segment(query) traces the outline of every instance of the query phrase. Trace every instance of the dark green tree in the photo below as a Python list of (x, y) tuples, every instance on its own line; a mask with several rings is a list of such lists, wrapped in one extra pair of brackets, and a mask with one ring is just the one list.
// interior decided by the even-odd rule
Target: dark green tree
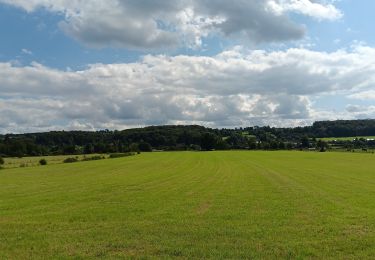
[(322, 140), (318, 140), (316, 146), (319, 150), (320, 152), (324, 152), (326, 151), (328, 147), (328, 143)]
[(84, 154), (92, 154), (94, 151), (94, 146), (90, 143), (89, 143), (85, 145), (84, 148)]
[(248, 146), (250, 150), (255, 150), (257, 147), (257, 141), (255, 137), (250, 137), (248, 140)]
[(230, 147), (228, 143), (224, 140), (221, 138), (217, 141), (215, 149), (220, 150), (226, 150), (230, 149)]
[(139, 150), (142, 152), (151, 152), (152, 150), (152, 148), (150, 144), (146, 142), (140, 142), (138, 146)]
[(139, 146), (137, 143), (132, 143), (131, 145), (130, 143), (129, 150), (132, 152), (139, 152), (140, 151)]
[(203, 134), (201, 141), (201, 145), (202, 149), (208, 151), (212, 150), (216, 147), (217, 141), (216, 135), (206, 132), (208, 133)]
[(306, 135), (302, 137), (301, 142), (301, 148), (309, 148), (310, 146), (310, 144), (308, 136), (306, 136)]

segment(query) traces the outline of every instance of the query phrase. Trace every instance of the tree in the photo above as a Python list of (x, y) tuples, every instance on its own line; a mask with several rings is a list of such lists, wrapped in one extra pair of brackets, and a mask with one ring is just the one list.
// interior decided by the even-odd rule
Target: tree
[(309, 148), (310, 146), (310, 144), (308, 136), (303, 136), (301, 140), (301, 147), (304, 148)]
[(292, 150), (293, 148), (293, 144), (289, 142), (287, 143), (286, 144), (286, 149), (288, 150)]
[(318, 140), (317, 144), (317, 148), (318, 148), (320, 152), (324, 152), (326, 151), (328, 147), (328, 143), (324, 141), (320, 140)]
[(278, 148), (281, 150), (285, 150), (286, 148), (286, 144), (285, 143), (281, 141), (280, 143), (279, 141)]
[(132, 143), (131, 145), (130, 143), (129, 150), (132, 152), (139, 152), (140, 151), (139, 146), (137, 143)]
[(223, 139), (219, 139), (216, 144), (216, 147), (214, 147), (218, 150), (228, 150), (230, 147), (228, 143), (224, 140)]
[(84, 148), (84, 154), (92, 154), (94, 151), (94, 146), (90, 143), (89, 143), (85, 145)]
[(207, 151), (212, 150), (216, 147), (217, 141), (216, 136), (214, 134), (210, 133), (206, 132), (208, 133), (203, 134), (201, 141), (201, 145), (202, 149)]
[(269, 150), (271, 147), (269, 142), (265, 141), (261, 143), (261, 145), (262, 149), (267, 150)]
[(255, 137), (250, 137), (248, 140), (248, 146), (250, 150), (255, 150), (257, 147), (257, 141)]
[(63, 153), (67, 155), (71, 155), (76, 153), (76, 146), (74, 145), (70, 145), (63, 147)]
[(152, 150), (152, 148), (150, 144), (146, 142), (140, 142), (138, 146), (139, 150), (143, 152), (151, 152)]
[(270, 144), (270, 148), (273, 150), (277, 150), (279, 147), (279, 143), (276, 141), (271, 141)]

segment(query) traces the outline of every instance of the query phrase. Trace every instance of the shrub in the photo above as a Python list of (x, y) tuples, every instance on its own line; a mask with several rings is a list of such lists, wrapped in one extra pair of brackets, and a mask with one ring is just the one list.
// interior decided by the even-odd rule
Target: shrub
[(98, 156), (86, 157), (81, 160), (84, 161), (88, 161), (99, 160), (106, 159), (104, 158), (106, 157), (102, 156), (96, 155)]
[(3, 158), (1, 156), (0, 158), (0, 166), (4, 164), (5, 162)]
[(111, 159), (124, 157), (133, 156), (135, 155), (135, 153), (129, 152), (127, 153), (114, 153), (109, 155), (109, 159), (110, 157)]
[(41, 159), (39, 162), (39, 164), (43, 166), (46, 165), (47, 165), (47, 163), (46, 159)]
[(67, 158), (62, 162), (67, 163), (73, 163), (78, 162), (78, 159), (76, 158), (71, 157)]

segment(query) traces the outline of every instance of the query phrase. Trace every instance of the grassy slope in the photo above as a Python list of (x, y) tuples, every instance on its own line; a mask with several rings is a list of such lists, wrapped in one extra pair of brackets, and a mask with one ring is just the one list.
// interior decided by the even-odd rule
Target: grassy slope
[(134, 256), (216, 258), (260, 257), (265, 258), (284, 257), (353, 258), (375, 256), (375, 170), (374, 154), (278, 152), (210, 152), (206, 153), (156, 153), (121, 159), (5, 170), (0, 171), (0, 258), (21, 259), (31, 258), (108, 257), (127, 257)]

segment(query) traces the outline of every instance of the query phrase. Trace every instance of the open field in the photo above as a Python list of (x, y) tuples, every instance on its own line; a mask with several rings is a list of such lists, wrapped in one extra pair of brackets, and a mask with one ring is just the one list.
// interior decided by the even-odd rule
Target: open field
[(169, 258), (173, 257), (188, 258), (330, 258), (334, 259), (371, 258), (375, 255), (375, 156), (370, 154), (286, 152), (201, 152), (147, 153), (132, 157), (118, 159), (0, 170), (0, 259), (100, 258), (142, 257)]
[[(48, 165), (53, 164), (61, 164), (67, 158), (76, 158), (79, 160), (81, 160), (87, 157), (92, 157), (100, 154), (91, 154), (89, 155), (66, 155), (50, 156), (32, 157), (28, 157), (16, 158), (18, 157), (10, 158), (5, 158), (5, 163), (3, 167), (7, 169), (8, 168), (29, 167), (38, 166), (41, 159), (45, 159), (47, 161)], [(107, 157), (109, 156), (103, 155), (99, 155), (102, 156)]]
[(334, 137), (322, 138), (318, 138), (324, 141), (352, 141), (357, 138), (359, 139), (361, 138), (369, 140), (369, 139), (371, 140), (375, 140), (375, 136), (360, 136), (356, 137)]

